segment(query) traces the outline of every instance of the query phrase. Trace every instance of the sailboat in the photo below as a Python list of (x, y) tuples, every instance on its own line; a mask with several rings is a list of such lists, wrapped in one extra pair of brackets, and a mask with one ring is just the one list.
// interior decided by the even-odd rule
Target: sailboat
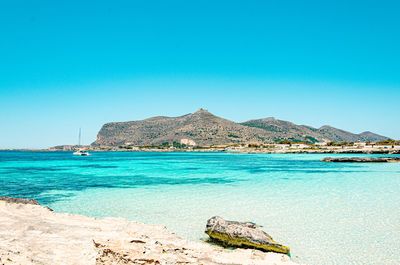
[(73, 153), (73, 155), (82, 156), (88, 156), (90, 155), (88, 151), (84, 150), (83, 151), (80, 147), (81, 143), (81, 127), (79, 130), (79, 139), (78, 150)]

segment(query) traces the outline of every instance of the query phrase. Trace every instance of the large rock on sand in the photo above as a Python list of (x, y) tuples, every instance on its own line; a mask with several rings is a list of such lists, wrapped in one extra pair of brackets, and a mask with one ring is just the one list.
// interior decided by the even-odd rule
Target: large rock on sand
[(248, 222), (244, 222), (228, 221), (218, 216), (215, 216), (208, 220), (207, 223), (205, 233), (208, 234), (211, 239), (224, 245), (229, 246), (251, 248), (259, 249), (259, 250), (275, 252), (287, 254), (290, 250), (289, 247), (284, 246), (274, 241), (270, 235), (263, 231), (258, 229), (255, 224)]

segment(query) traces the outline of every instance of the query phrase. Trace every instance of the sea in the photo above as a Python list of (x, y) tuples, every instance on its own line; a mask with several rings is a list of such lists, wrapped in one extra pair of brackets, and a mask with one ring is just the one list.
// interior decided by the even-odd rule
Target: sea
[(151, 224), (163, 224), (171, 231), (189, 240), (200, 241), (208, 238), (204, 231), (207, 219), (217, 215), (229, 220), (254, 222), (259, 225), (278, 242), (291, 248), (290, 255), (294, 261), (315, 265), (346, 264), (400, 265), (400, 163), (333, 163), (320, 161), (323, 157), (348, 156), (363, 156), (367, 155), (305, 154), (248, 154), (217, 152), (93, 152), (87, 157), (73, 156), (71, 152), (0, 151), (0, 196), (10, 196), (34, 199), (58, 212), (76, 213), (94, 217), (122, 217), (129, 220)]

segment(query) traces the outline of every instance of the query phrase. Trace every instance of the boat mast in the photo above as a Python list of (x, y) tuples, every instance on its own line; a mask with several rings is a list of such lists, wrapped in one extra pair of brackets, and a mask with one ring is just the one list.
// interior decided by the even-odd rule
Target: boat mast
[(78, 149), (80, 149), (81, 141), (81, 127), (79, 130), (79, 136)]

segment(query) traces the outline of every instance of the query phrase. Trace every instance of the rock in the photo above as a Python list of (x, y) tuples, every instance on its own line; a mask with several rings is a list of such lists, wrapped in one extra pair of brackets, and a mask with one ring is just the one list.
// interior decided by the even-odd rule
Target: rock
[(12, 197), (4, 196), (5, 197), (0, 197), (1, 202), (2, 201), (5, 201), (9, 203), (29, 204), (36, 205), (40, 205), (39, 202), (33, 199), (16, 198)]
[(181, 138), (180, 143), (188, 146), (196, 146), (196, 142), (190, 139), (182, 139)]
[(265, 251), (277, 252), (286, 254), (290, 251), (289, 247), (284, 246), (273, 241), (272, 237), (265, 232), (261, 230), (257, 229), (256, 225), (252, 223), (248, 222), (244, 222), (228, 221), (218, 216), (215, 216), (208, 220), (207, 223), (205, 233), (208, 234), (211, 239), (226, 246), (242, 247), (247, 248), (253, 248)]
[[(19, 198), (4, 196), (2, 197), (0, 197), (0, 201), (4, 201), (10, 203), (23, 204), (40, 205), (38, 201), (34, 199), (29, 199)], [(51, 211), (54, 211), (49, 207), (47, 206), (43, 208), (45, 208)]]
[(334, 158), (328, 157), (323, 159), (320, 161), (331, 162), (344, 162), (363, 163), (378, 163), (395, 162), (400, 162), (400, 157), (348, 157)]

